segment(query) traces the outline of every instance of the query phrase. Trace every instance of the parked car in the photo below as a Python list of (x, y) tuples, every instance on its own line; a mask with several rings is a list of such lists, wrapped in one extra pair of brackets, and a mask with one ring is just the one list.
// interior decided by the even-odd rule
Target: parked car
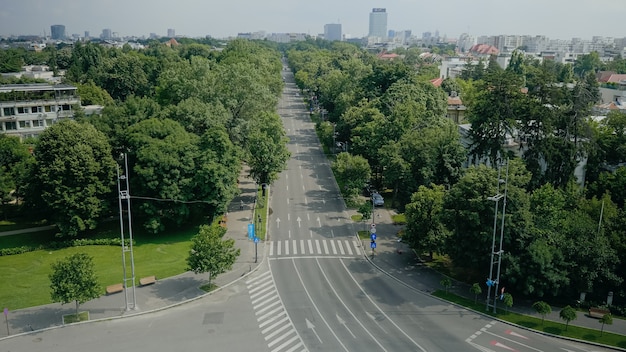
[(374, 206), (383, 206), (384, 204), (384, 198), (378, 193), (372, 193), (372, 199)]

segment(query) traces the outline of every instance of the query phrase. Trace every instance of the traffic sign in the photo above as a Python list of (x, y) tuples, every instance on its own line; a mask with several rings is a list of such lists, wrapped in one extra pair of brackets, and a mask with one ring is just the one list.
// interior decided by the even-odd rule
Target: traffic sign
[(259, 238), (255, 236), (254, 239), (254, 243), (259, 243), (260, 238), (259, 240)]
[(375, 228), (377, 226), (375, 225), (377, 224), (374, 223), (370, 224), (371, 229), (372, 228)]
[(377, 237), (378, 236), (374, 233), (372, 233), (371, 236), (370, 235), (372, 241), (375, 241)]
[(250, 223), (249, 225), (248, 223), (248, 235), (249, 239), (253, 239), (255, 236), (255, 227), (254, 223)]
[(376, 232), (376, 228), (374, 227), (370, 229), (370, 233), (375, 234)]
[(377, 248), (376, 247), (376, 242), (372, 241), (370, 244), (370, 247), (373, 249)]

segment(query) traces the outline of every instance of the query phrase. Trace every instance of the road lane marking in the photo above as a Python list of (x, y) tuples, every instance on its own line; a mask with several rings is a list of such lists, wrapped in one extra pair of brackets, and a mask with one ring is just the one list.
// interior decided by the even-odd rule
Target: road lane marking
[(376, 303), (365, 291), (362, 286), (358, 283), (356, 279), (348, 269), (344, 262), (340, 261), (346, 272), (357, 286), (358, 286), (361, 291), (370, 302), (386, 319), (420, 350), (423, 352), (428, 352), (414, 340), (391, 319)]
[(335, 244), (335, 242), (333, 241), (329, 242), (331, 243), (331, 246), (333, 255), (336, 255), (337, 254), (337, 250)]
[(280, 257), (281, 253), (281, 246), (282, 242), (281, 241), (277, 241), (277, 255), (279, 255)]
[(328, 255), (329, 253), (328, 245), (326, 240), (322, 240), (322, 242), (324, 250), (324, 254)]
[(298, 269), (295, 263), (295, 260), (292, 260), (292, 263), (297, 276), (298, 276), (299, 281), (305, 292), (314, 309), (320, 317), (321, 319), (327, 327), (330, 332), (335, 338), (344, 351), (349, 352), (349, 351), (343, 343), (336, 334), (322, 314), (317, 305), (310, 294)]
[(318, 255), (322, 254), (319, 240), (316, 239), (315, 241), (316, 249)]
[(304, 241), (301, 240), (300, 243), (301, 254), (304, 254), (302, 255), (306, 254), (305, 249), (305, 245)]
[(284, 245), (285, 251), (285, 255), (289, 255), (289, 241), (287, 240), (285, 240), (285, 247)]
[(313, 254), (313, 251), (312, 240), (309, 239), (308, 241), (307, 239), (309, 252), (311, 254)]
[(344, 252), (343, 246), (341, 241), (338, 241), (338, 245), (341, 255), (345, 255), (345, 250)]
[(293, 245), (293, 254), (296, 255), (297, 255), (297, 241), (295, 240), (294, 239), (292, 243)]
[(353, 243), (356, 255), (360, 256), (361, 255), (360, 246), (359, 248), (359, 243), (355, 241), (353, 241)]

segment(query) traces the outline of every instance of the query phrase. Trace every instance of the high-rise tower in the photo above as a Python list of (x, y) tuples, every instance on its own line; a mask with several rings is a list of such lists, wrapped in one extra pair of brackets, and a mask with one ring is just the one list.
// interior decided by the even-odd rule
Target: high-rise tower
[(368, 37), (377, 37), (384, 41), (387, 37), (387, 14), (385, 8), (373, 8), (369, 18), (369, 32)]
[(51, 38), (53, 39), (60, 40), (65, 39), (66, 36), (65, 31), (65, 26), (63, 25), (51, 25)]
[(324, 27), (324, 39), (330, 41), (341, 41), (342, 39), (342, 28), (341, 24), (326, 24)]

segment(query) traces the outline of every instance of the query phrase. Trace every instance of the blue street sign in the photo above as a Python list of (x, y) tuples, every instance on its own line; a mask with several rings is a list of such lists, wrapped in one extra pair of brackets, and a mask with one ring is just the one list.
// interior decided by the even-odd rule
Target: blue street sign
[(255, 236), (254, 239), (254, 243), (259, 243), (259, 238)]
[(249, 239), (253, 239), (255, 236), (255, 227), (254, 223), (250, 223), (249, 225), (248, 223), (248, 235)]
[(371, 241), (373, 242), (370, 243), (370, 247), (373, 249), (377, 248), (376, 247), (376, 242)]
[(487, 279), (486, 284), (489, 287), (495, 286), (495, 281), (490, 279)]
[(376, 240), (377, 236), (375, 233), (372, 233), (371, 236), (371, 240), (374, 241)]

